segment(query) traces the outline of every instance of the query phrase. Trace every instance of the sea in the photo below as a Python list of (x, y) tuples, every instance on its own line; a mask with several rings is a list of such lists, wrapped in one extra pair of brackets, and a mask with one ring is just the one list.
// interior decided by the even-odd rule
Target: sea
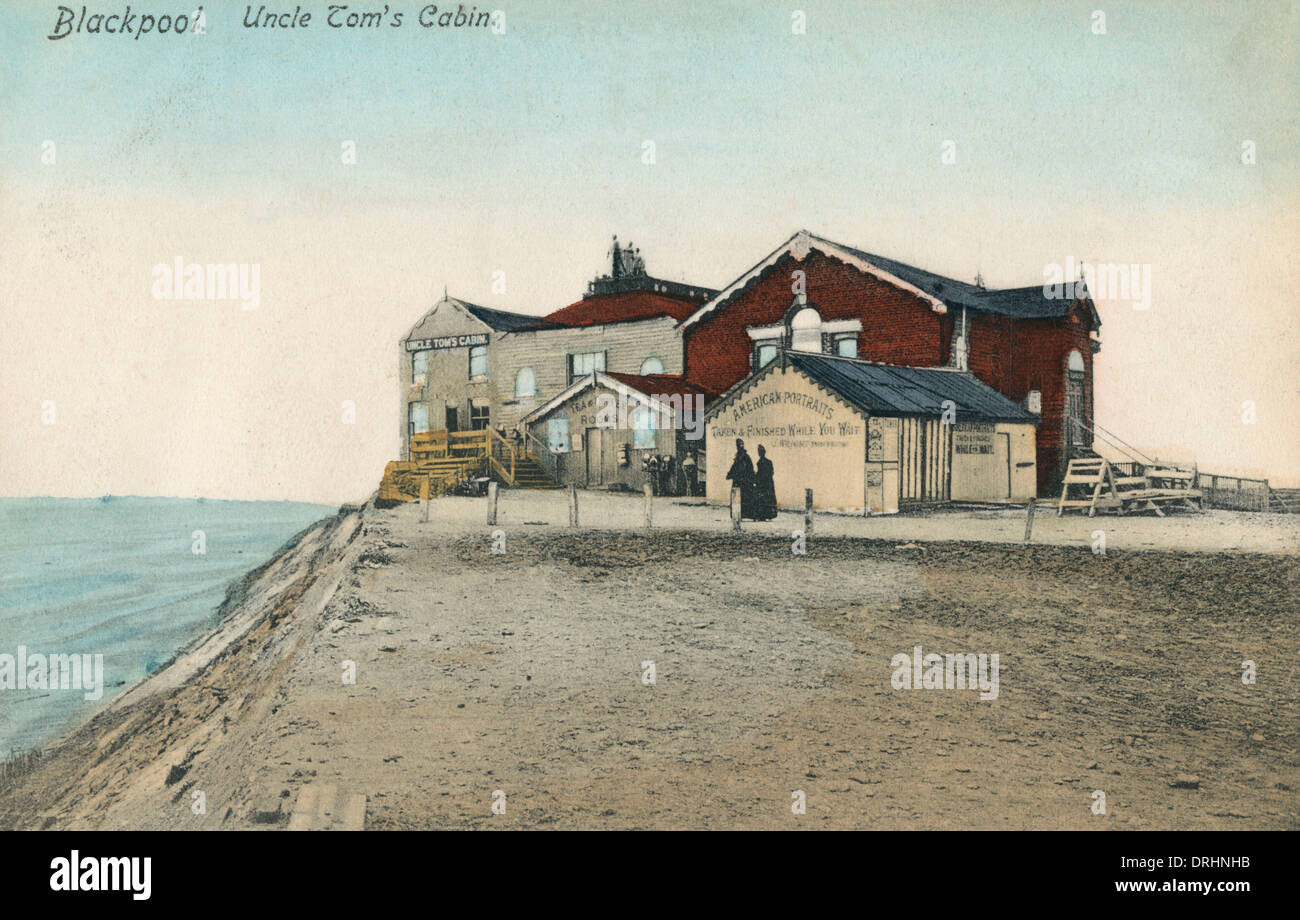
[[(0, 758), (42, 746), (62, 736), (214, 626), (227, 587), (264, 562), (288, 540), (313, 523), (337, 512), (337, 507), (303, 503), (104, 496), (98, 499), (0, 498)], [(76, 654), (87, 664), (86, 681), (95, 680), (88, 665), (102, 654), (102, 696), (83, 690), (25, 686), (40, 656)], [(15, 673), (25, 658), (28, 668), (20, 682)]]

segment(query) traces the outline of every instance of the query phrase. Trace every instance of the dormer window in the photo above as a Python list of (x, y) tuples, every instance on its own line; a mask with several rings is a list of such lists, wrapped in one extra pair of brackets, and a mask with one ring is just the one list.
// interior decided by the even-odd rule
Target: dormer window
[(823, 351), (822, 332), (822, 323), (820, 315), (816, 310), (810, 307), (805, 307), (794, 314), (790, 321), (790, 346), (791, 350), (819, 353)]

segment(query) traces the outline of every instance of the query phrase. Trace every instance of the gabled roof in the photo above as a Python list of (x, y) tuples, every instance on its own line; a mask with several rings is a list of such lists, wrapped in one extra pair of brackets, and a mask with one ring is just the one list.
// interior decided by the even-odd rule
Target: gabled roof
[(521, 425), (543, 417), (574, 396), (594, 386), (603, 386), (627, 397), (630, 401), (648, 405), (654, 397), (689, 396), (702, 395), (706, 405), (717, 398), (717, 394), (690, 382), (678, 375), (636, 375), (595, 371), (576, 380), (564, 390), (520, 419)]
[(699, 299), (680, 298), (648, 291), (634, 291), (591, 295), (549, 314), (545, 318), (548, 322), (569, 326), (583, 326), (613, 323), (667, 316), (679, 321), (689, 316), (699, 305)]
[(950, 400), (957, 421), (1000, 421), (1037, 423), (1040, 418), (986, 385), (967, 372), (946, 369), (905, 367), (812, 353), (783, 351), (781, 357), (729, 390), (709, 411), (713, 416), (763, 377), (783, 367), (793, 367), (824, 389), (868, 415), (897, 416), (915, 415), (943, 416), (946, 402)]
[[(1074, 301), (1069, 299), (1048, 299), (1042, 285), (1011, 289), (991, 290), (832, 241), (801, 230), (682, 322), (682, 328), (687, 328), (725, 304), (760, 278), (783, 257), (791, 256), (800, 262), (815, 249), (917, 296), (936, 312), (943, 313), (952, 308), (1025, 319), (1064, 317)], [(1100, 325), (1100, 319), (1088, 298), (1094, 324)]]
[(407, 341), (429, 337), (421, 334), (422, 328), (436, 313), (443, 304), (447, 304), (466, 313), (493, 331), (506, 332), (513, 332), (531, 329), (557, 328), (557, 324), (549, 322), (540, 317), (521, 314), (484, 307), (445, 295), (412, 328), (406, 337)]
[[(1074, 302), (1074, 298), (1048, 298), (1045, 293), (1045, 286), (1041, 284), (1009, 289), (988, 289), (849, 247), (841, 247), (863, 259), (881, 267), (936, 297), (944, 300), (951, 308), (1024, 319), (1058, 318), (1065, 315)], [(1089, 297), (1087, 301), (1095, 324), (1099, 326), (1101, 321)]]
[(935, 368), (918, 368), (879, 364), (854, 359), (791, 351), (785, 353), (788, 363), (851, 404), (872, 414), (923, 415), (943, 415), (945, 402), (951, 401), (958, 421), (972, 420), (1038, 422), (1038, 417), (966, 372)]
[(717, 399), (719, 394), (688, 380), (684, 376), (664, 374), (638, 375), (612, 372), (606, 372), (606, 375), (643, 394), (663, 396), (680, 395), (703, 395), (707, 404)]
[(515, 313), (480, 306), (462, 301), (459, 301), (471, 314), (497, 331), (510, 332), (541, 328), (554, 328), (557, 324), (541, 317)]

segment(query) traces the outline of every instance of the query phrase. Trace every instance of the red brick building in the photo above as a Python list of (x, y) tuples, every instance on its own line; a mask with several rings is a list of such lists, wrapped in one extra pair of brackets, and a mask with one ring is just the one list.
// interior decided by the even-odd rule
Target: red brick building
[(1100, 319), (1086, 291), (1073, 298), (1049, 298), (1042, 285), (994, 291), (848, 247), (801, 231), (682, 321), (685, 377), (720, 394), (777, 356), (781, 348), (843, 355), (900, 366), (960, 368), (1041, 416), (1037, 439), (1038, 488), (1049, 491), (1060, 475), (1072, 448), (1090, 446), (1093, 414), (1093, 359), (1100, 346)]

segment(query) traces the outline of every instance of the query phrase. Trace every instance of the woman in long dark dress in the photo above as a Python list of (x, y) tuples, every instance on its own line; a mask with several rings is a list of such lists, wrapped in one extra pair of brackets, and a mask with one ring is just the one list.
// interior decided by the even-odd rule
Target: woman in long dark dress
[(744, 443), (742, 439), (736, 439), (737, 452), (726, 478), (731, 480), (733, 487), (739, 487), (741, 491), (741, 517), (754, 519), (754, 468), (750, 457), (744, 448)]
[(757, 466), (756, 477), (754, 489), (755, 495), (755, 520), (765, 521), (774, 519), (777, 514), (777, 506), (774, 483), (774, 472), (772, 463), (766, 456), (765, 446), (759, 444), (758, 449), (759, 460)]

